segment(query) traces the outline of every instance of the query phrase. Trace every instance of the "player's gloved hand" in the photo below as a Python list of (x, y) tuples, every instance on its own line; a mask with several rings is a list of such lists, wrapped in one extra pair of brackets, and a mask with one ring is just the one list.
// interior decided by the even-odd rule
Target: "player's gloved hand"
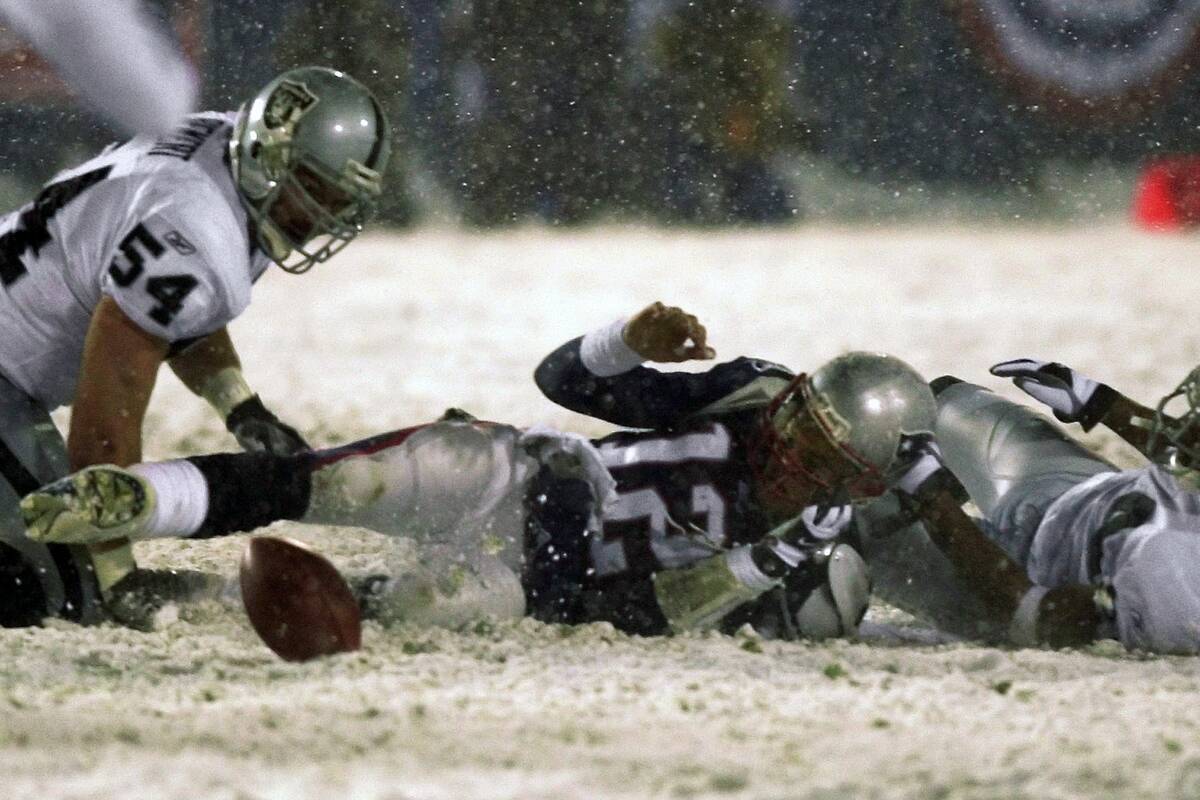
[(267, 452), (279, 455), (292, 455), (312, 449), (304, 438), (292, 427), (279, 420), (273, 413), (266, 409), (257, 394), (233, 407), (226, 419), (227, 430), (234, 435), (241, 447), (248, 452)]
[(694, 316), (677, 307), (655, 302), (646, 307), (626, 323), (622, 336), (626, 345), (647, 360), (658, 362), (682, 362), (694, 359), (712, 359), (716, 352), (706, 344), (707, 330)]
[(1077, 422), (1086, 431), (1090, 430), (1106, 413), (1118, 395), (1111, 387), (1087, 377), (1060, 363), (1025, 358), (1001, 362), (991, 367), (990, 372), (999, 377), (1011, 378), (1017, 387), (1050, 408), (1057, 419), (1066, 423)]

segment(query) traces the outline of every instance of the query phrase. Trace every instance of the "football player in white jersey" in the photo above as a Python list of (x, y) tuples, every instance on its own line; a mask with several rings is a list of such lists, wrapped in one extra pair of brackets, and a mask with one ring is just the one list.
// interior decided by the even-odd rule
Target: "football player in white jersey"
[[(991, 370), (1050, 407), (1059, 421), (1079, 423), (1086, 430), (1102, 422), (1153, 460), (1147, 467), (1120, 470), (1067, 436), (1049, 420), (978, 386), (947, 377), (933, 381), (939, 408), (935, 429), (940, 455), (930, 449), (902, 483), (899, 491), (930, 537), (958, 569), (963, 585), (1016, 643), (1080, 644), (1099, 638), (1118, 638), (1127, 648), (1169, 653), (1200, 654), (1200, 494), (1196, 491), (1200, 372), (1194, 373), (1154, 411), (1059, 363), (1020, 359), (996, 364)], [(1166, 403), (1176, 396), (1187, 397), (1190, 408), (1180, 419), (1166, 414)], [(963, 487), (984, 518), (972, 521), (961, 508)], [(886, 581), (887, 570), (875, 569), (879, 559), (870, 559), (875, 577)], [(935, 602), (939, 587), (927, 587), (926, 602)], [(919, 529), (909, 529), (902, 536), (923, 536)]]
[(180, 54), (178, 47), (158, 31), (142, 7), (142, 0), (106, 0), (101, 3), (76, 0), (0, 0), (0, 20), (28, 41), (91, 106), (130, 133), (165, 134), (193, 109), (198, 91), (195, 71)]
[[(204, 456), (119, 470), (97, 466), (25, 498), (31, 537), (44, 541), (91, 542), (119, 535), (204, 537), (251, 529), (281, 519), (356, 526), (414, 539), (454, 569), (444, 610), (466, 594), (462, 582), (492, 587), (490, 613), (526, 613), (555, 622), (607, 621), (623, 630), (644, 635), (749, 622), (768, 635), (834, 635), (853, 631), (866, 607), (868, 588), (861, 558), (838, 537), (850, 515), (841, 498), (877, 496), (902, 466), (901, 446), (910, 436), (929, 436), (936, 407), (926, 380), (897, 358), (876, 353), (845, 353), (805, 376), (766, 361), (741, 357), (697, 373), (654, 370), (641, 362), (712, 358), (703, 326), (680, 309), (653, 304), (635, 316), (573, 339), (546, 355), (534, 374), (540, 389), (559, 405), (625, 427), (595, 442), (559, 432), (452, 418), (301, 456), (246, 454)], [(414, 592), (399, 575), (369, 596), (369, 606), (411, 611), (408, 596), (427, 604), (439, 591)]]
[[(289, 272), (301, 272), (333, 255), (358, 234), (381, 190), (380, 178), (389, 154), (388, 127), (379, 103), (363, 85), (335, 70), (311, 67), (284, 72), (235, 113), (196, 113), (162, 138), (138, 137), (54, 178), (30, 204), (0, 219), (0, 475), (0, 624), (29, 624), (51, 613), (83, 621), (94, 616), (99, 598), (134, 566), (128, 545), (114, 543), (88, 553), (33, 546), (23, 535), (16, 499), (44, 481), (94, 463), (132, 464), (141, 460), (141, 422), (161, 363), (166, 362), (189, 388), (211, 402), (243, 447), (290, 453), (307, 447), (300, 435), (269, 412), (247, 384), (225, 326), (248, 306), (252, 285), (273, 262)], [(63, 404), (73, 407), (66, 449), (47, 413)], [(94, 568), (96, 581), (79, 580)]]

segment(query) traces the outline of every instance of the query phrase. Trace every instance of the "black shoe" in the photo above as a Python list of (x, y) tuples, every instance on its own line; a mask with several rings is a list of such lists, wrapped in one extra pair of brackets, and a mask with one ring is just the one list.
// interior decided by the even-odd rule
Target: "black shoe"
[(131, 628), (143, 631), (154, 630), (156, 614), (169, 604), (193, 603), (208, 599), (217, 599), (221, 594), (225, 585), (224, 578), (215, 574), (192, 570), (163, 570), (139, 568), (134, 570), (114, 584), (107, 594), (105, 607), (114, 621)]

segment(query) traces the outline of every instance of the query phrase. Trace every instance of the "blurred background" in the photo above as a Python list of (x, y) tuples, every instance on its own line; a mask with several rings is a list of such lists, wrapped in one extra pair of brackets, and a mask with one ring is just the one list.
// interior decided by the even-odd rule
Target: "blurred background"
[[(1167, 193), (1174, 224), (1189, 222), (1189, 195), (1200, 174), (1188, 155), (1200, 151), (1197, 65), (1200, 0), (369, 0), (150, 0), (151, 9), (174, 34), (203, 77), (203, 108), (234, 109), (279, 70), (306, 63), (343, 68), (375, 90), (391, 115), (397, 147), (383, 219), (393, 228), (432, 223), (490, 227), (537, 222), (555, 226), (624, 221), (683, 226), (786, 224), (808, 220), (885, 223), (912, 219), (1054, 221), (1125, 217), (1147, 180)], [(72, 98), (22, 42), (0, 30), (0, 200), (14, 208), (58, 169), (86, 157), (119, 136)]]

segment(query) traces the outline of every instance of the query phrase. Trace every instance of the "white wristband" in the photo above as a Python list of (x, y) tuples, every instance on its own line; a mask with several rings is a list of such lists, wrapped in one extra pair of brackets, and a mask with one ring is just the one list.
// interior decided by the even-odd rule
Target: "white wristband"
[(1049, 592), (1049, 587), (1034, 585), (1024, 594), (1010, 623), (1008, 634), (1011, 641), (1015, 644), (1022, 647), (1032, 647), (1038, 643), (1037, 634), (1037, 626), (1038, 614), (1043, 597)]
[(745, 587), (751, 590), (764, 592), (779, 585), (780, 581), (763, 573), (754, 562), (751, 556), (751, 548), (748, 544), (726, 552), (726, 562), (731, 574)]
[(146, 523), (139, 539), (178, 537), (185, 538), (199, 530), (207, 514), (209, 501), (208, 486), (203, 474), (192, 462), (180, 459), (171, 461), (137, 464), (130, 467), (130, 471), (145, 479), (152, 487), (157, 498), (152, 516)]
[(202, 384), (198, 393), (214, 407), (223, 419), (227, 418), (230, 412), (238, 405), (254, 396), (241, 370), (236, 367), (225, 367), (207, 378)]
[(585, 335), (581, 343), (581, 359), (584, 366), (590, 372), (600, 377), (609, 377), (626, 372), (642, 364), (645, 359), (625, 343), (623, 332), (628, 321), (625, 317)]

